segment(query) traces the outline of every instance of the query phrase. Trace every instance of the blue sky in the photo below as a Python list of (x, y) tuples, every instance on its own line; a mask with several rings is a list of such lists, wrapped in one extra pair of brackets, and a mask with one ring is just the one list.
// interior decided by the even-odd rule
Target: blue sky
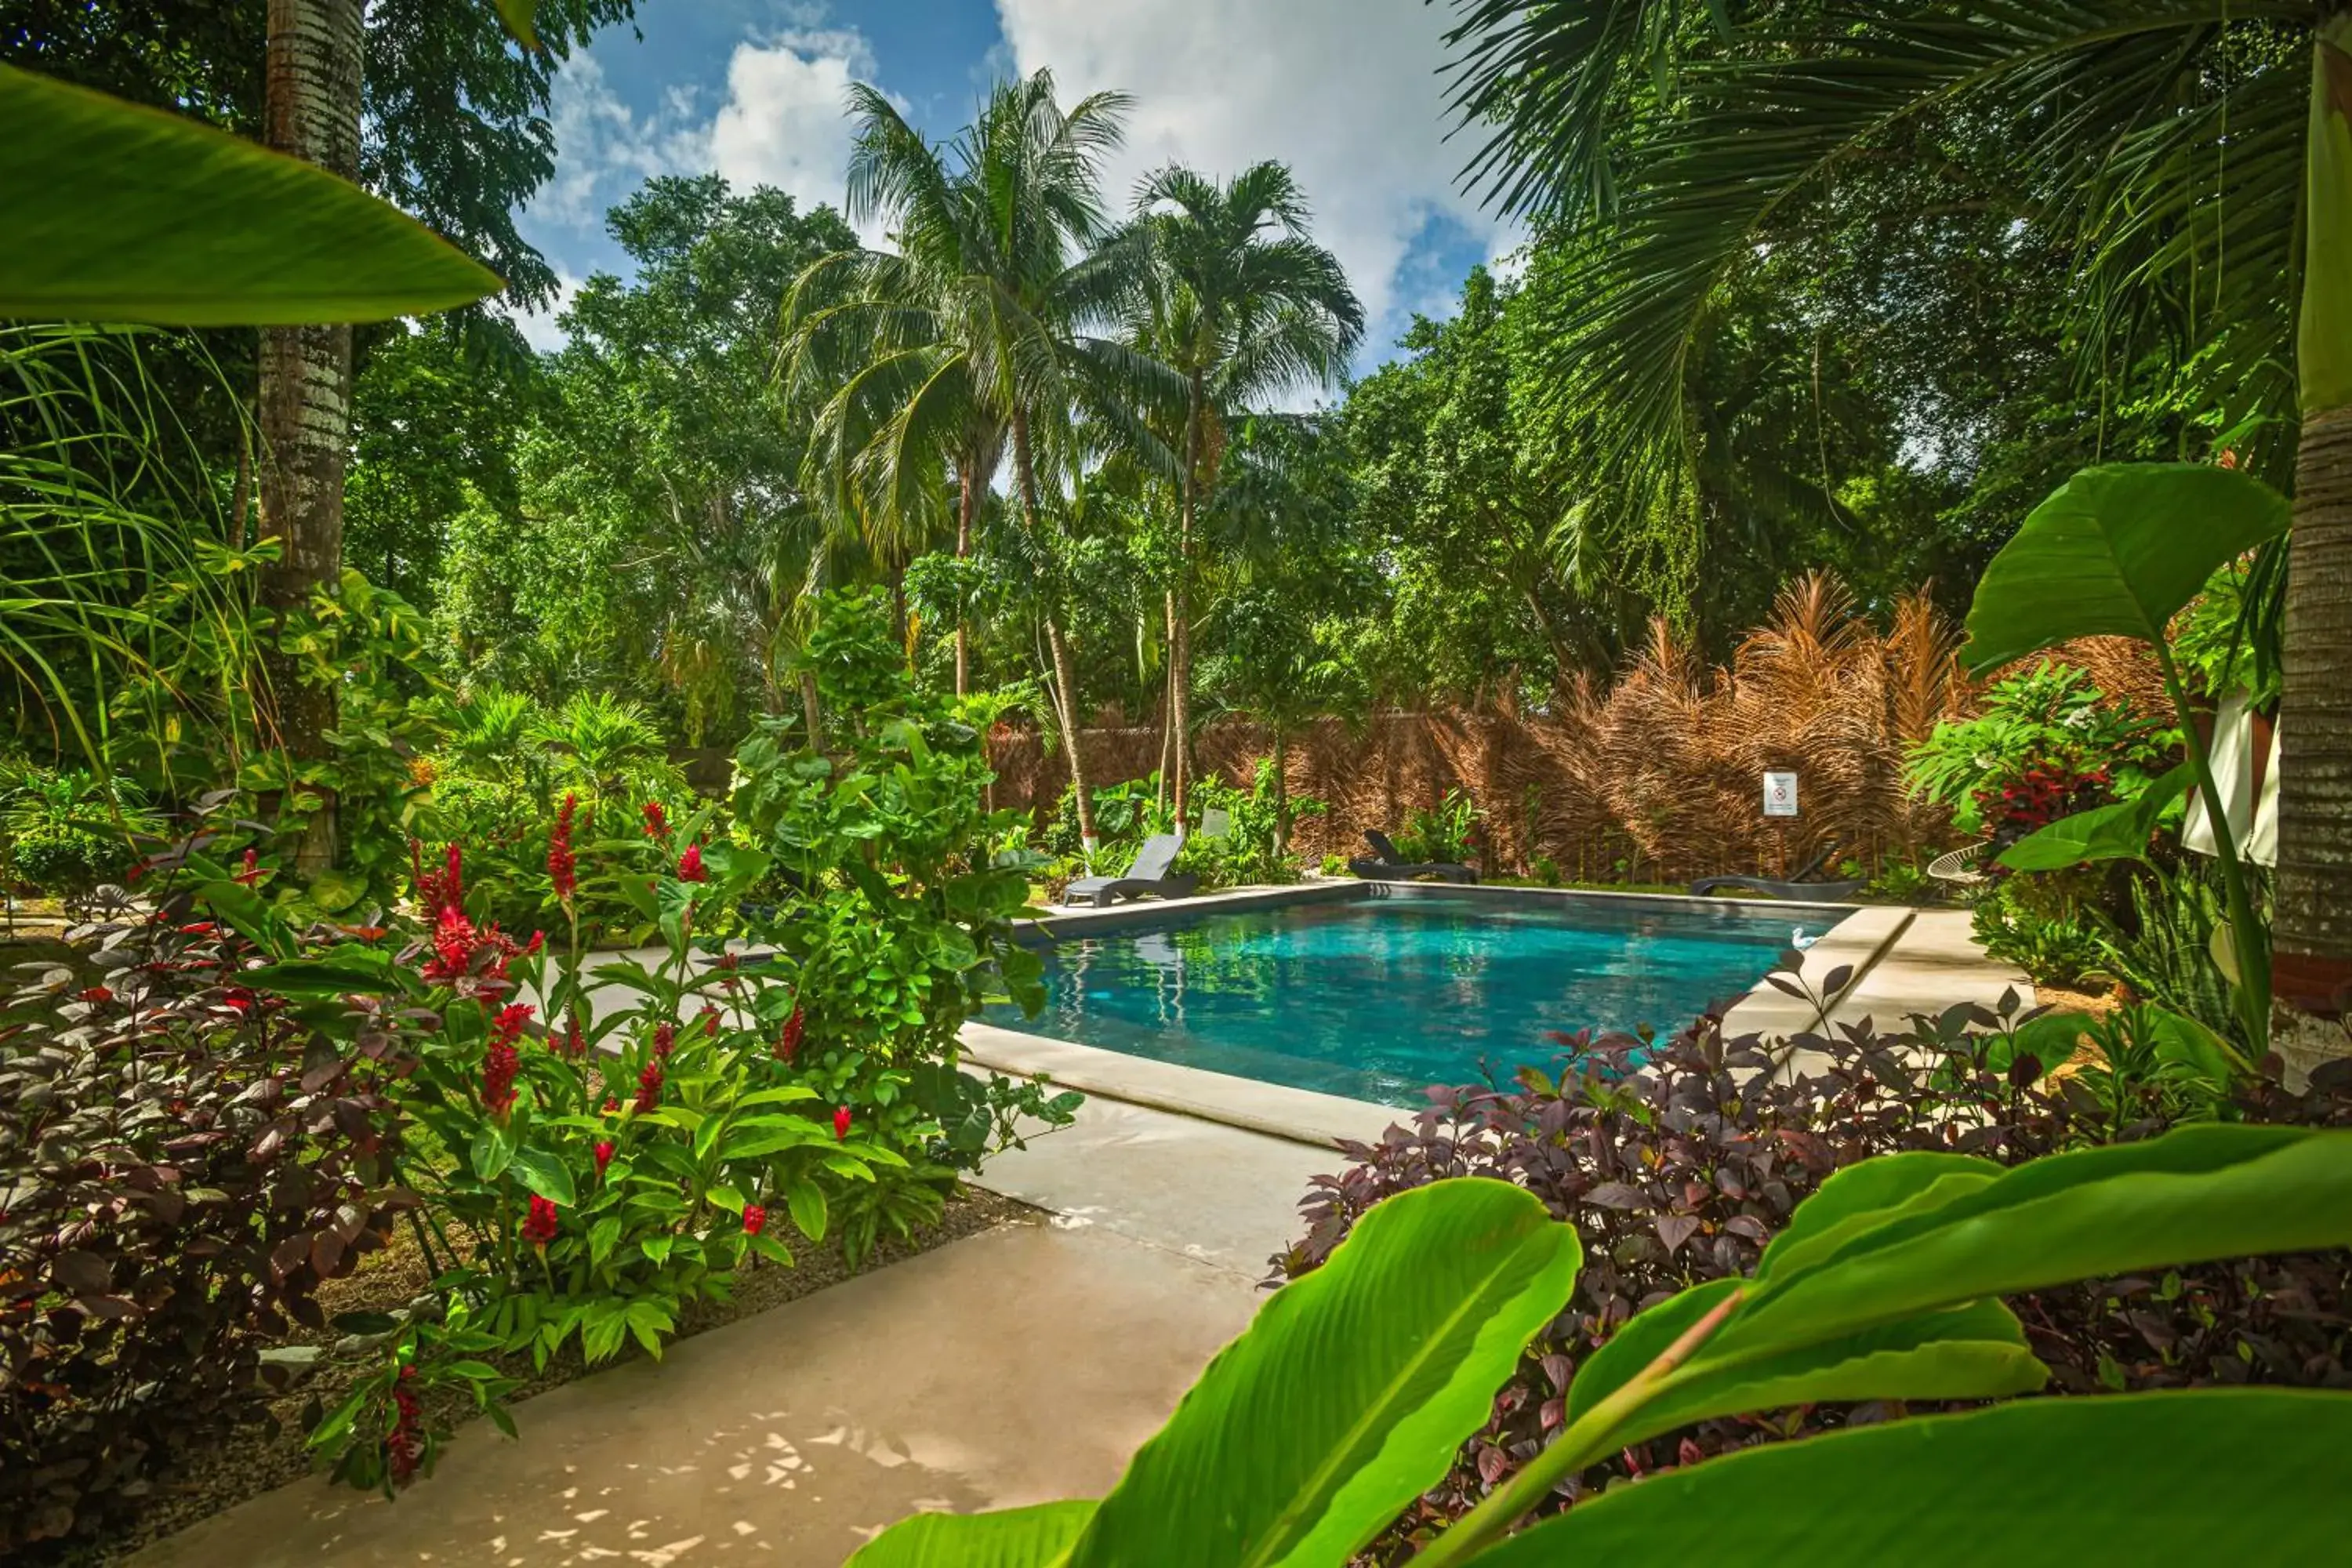
[[(776, 184), (806, 202), (837, 201), (850, 131), (839, 106), (848, 81), (875, 82), (930, 135), (946, 137), (967, 121), (975, 97), (1001, 74), (1052, 66), (1066, 100), (1109, 86), (1137, 96), (1127, 147), (1108, 173), (1111, 191), (1125, 193), (1145, 171), (1174, 159), (1220, 175), (1266, 156), (1290, 163), (1317, 209), (1316, 237), (1339, 253), (1373, 319), (1362, 366), (1385, 359), (1413, 311), (1443, 312), (1470, 264), (1507, 253), (1517, 240), (1454, 187), (1465, 149), (1445, 143), (1442, 34), (1447, 8), (1407, 0), (641, 0), (635, 21), (603, 33), (559, 76), (552, 115), (560, 148), (557, 174), (523, 215), (522, 229), (571, 282), (625, 262), (602, 228), (603, 213), (650, 174), (717, 170), (739, 185)], [(526, 323), (541, 342), (554, 341), (551, 321)]]

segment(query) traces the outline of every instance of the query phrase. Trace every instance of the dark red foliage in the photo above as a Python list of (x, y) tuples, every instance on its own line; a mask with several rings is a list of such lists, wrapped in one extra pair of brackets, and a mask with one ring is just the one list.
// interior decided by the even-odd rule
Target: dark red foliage
[[(1858, 1030), (1799, 1042), (1822, 1064), (1794, 1083), (1773, 1084), (1758, 1040), (1723, 1040), (1713, 1020), (1654, 1047), (1623, 1037), (1587, 1042), (1559, 1082), (1529, 1068), (1516, 1088), (1433, 1089), (1428, 1108), (1375, 1145), (1343, 1145), (1351, 1165), (1317, 1182), (1303, 1205), (1307, 1235), (1274, 1260), (1276, 1282), (1318, 1268), (1365, 1211), (1383, 1197), (1444, 1177), (1482, 1174), (1523, 1185), (1579, 1230), (1586, 1260), (1573, 1297), (1498, 1394), (1490, 1425), (1465, 1447), (1452, 1472), (1369, 1555), (1373, 1563), (1399, 1563), (1429, 1530), (1465, 1512), (1558, 1434), (1566, 1393), (1580, 1362), (1630, 1316), (1696, 1283), (1752, 1269), (1764, 1245), (1829, 1173), (1875, 1154), (1914, 1148), (1947, 1148), (2012, 1163), (2085, 1141), (2074, 1101), (2062, 1089), (2047, 1094), (1986, 1069), (1964, 1032), (1995, 1020), (1964, 1005), (1899, 1037)], [(2156, 1279), (2100, 1281), (2011, 1300), (2060, 1392), (2255, 1382), (2352, 1387), (2352, 1254), (2333, 1253), (2207, 1265)], [(1885, 1410), (1818, 1407), (1711, 1423), (1634, 1448), (1587, 1476), (1586, 1487), (1808, 1430), (1877, 1419)], [(2300, 1100), (2267, 1089), (2245, 1112), (2262, 1120), (2352, 1122), (2352, 1067)]]
[(361, 1016), (349, 1045), (319, 1035), (281, 998), (230, 981), (261, 956), (240, 936), (204, 921), (93, 927), (89, 960), (107, 978), (105, 1004), (76, 995), (96, 989), (61, 965), (11, 999), (0, 1032), (0, 1552), (93, 1526), (175, 1450), (207, 1438), (252, 1397), (261, 1347), (296, 1323), (324, 1327), (314, 1291), (383, 1243), (396, 1212), (415, 1199), (392, 1188), (394, 1119), (377, 1076), (402, 1064), (394, 1022)]

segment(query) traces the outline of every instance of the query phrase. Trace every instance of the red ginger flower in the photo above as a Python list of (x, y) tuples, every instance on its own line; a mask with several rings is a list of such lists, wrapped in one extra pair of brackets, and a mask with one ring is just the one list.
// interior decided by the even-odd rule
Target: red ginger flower
[(437, 918), (453, 910), (463, 917), (462, 858), (460, 847), (456, 843), (446, 846), (444, 868), (437, 871), (426, 872), (421, 867), (421, 844), (412, 839), (412, 879), (416, 898), (423, 908)]
[(665, 810), (658, 802), (648, 801), (643, 808), (646, 836), (657, 841), (667, 841), (671, 832)]
[(777, 1045), (776, 1053), (779, 1058), (789, 1064), (794, 1061), (803, 1037), (805, 1027), (805, 1018), (803, 1007), (796, 1002), (790, 1017), (786, 1020)]
[(601, 1108), (602, 1114), (611, 1114), (618, 1112), (620, 1109), (620, 1103), (615, 1096), (607, 1095), (604, 1100)]
[(547, 861), (548, 869), (559, 900), (568, 905), (573, 898), (576, 887), (576, 862), (572, 844), (574, 818), (578, 805), (576, 795), (568, 793), (560, 810), (551, 837)]
[(396, 1414), (394, 1430), (385, 1440), (389, 1476), (395, 1485), (404, 1486), (413, 1479), (420, 1465), (424, 1451), (421, 1408), (416, 1397), (404, 1385), (416, 1375), (414, 1364), (402, 1367), (393, 1397)]
[(836, 1108), (833, 1120), (834, 1131), (837, 1142), (844, 1140), (852, 1124), (853, 1116), (849, 1108), (845, 1106)]
[(649, 1111), (658, 1106), (664, 1084), (663, 1069), (659, 1058), (648, 1063), (640, 1075), (634, 1108), (639, 1114)]
[(674, 1049), (677, 1026), (672, 1022), (665, 1021), (656, 1026), (653, 1042), (653, 1051), (656, 1058), (667, 1058)]
[(258, 866), (257, 849), (248, 847), (243, 853), (241, 869), (232, 879), (240, 885), (249, 888), (257, 886), (263, 877)]
[(680, 880), (694, 883), (708, 882), (708, 874), (704, 867), (699, 844), (696, 843), (688, 846), (677, 863), (677, 875)]
[(720, 1017), (717, 1008), (706, 1005), (697, 1016), (705, 1037), (715, 1038), (719, 1032)]
[(615, 1145), (611, 1140), (600, 1140), (593, 1146), (594, 1169), (600, 1179), (604, 1176), (615, 1152)]
[(518, 1038), (534, 1009), (530, 1005), (511, 1004), (501, 1010), (493, 1024), (483, 1074), (482, 1103), (495, 1115), (502, 1117), (510, 1110), (517, 1097), (513, 1085), (519, 1068)]
[(768, 1215), (766, 1208), (759, 1205), (747, 1205), (742, 1212), (743, 1230), (747, 1236), (755, 1237), (761, 1234), (765, 1225)]
[(585, 1055), (586, 1046), (582, 1025), (575, 1007), (568, 1006), (565, 1013), (564, 1028), (564, 1050), (567, 1057), (577, 1058)]
[(522, 1238), (532, 1247), (542, 1250), (557, 1237), (559, 1219), (558, 1205), (551, 1200), (534, 1194), (530, 1199), (529, 1211), (521, 1230)]

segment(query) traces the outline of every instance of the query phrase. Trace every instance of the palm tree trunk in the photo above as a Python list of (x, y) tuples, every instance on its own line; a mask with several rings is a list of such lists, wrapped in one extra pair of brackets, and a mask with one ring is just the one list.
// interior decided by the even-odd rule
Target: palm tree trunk
[(1187, 823), (1192, 768), (1190, 725), (1191, 657), (1189, 589), (1192, 540), (1199, 496), (1199, 467), (1205, 391), (1198, 370), (1190, 378), (1183, 468), (1181, 478), (1178, 549), (1171, 594), (1171, 700), (1170, 727), (1173, 748), (1174, 774), (1173, 806), (1179, 834)]
[[(1055, 673), (1056, 715), (1064, 732), (1065, 747), (1085, 853), (1090, 862), (1098, 846), (1098, 833), (1084, 764), (1082, 736), (1078, 720), (1080, 710), (1075, 668), (1058, 614), (1048, 613), (1043, 619)], [(1026, 525), (1033, 534), (1041, 530), (1034, 454), (1026, 414), (1016, 409), (1012, 420), (1017, 480)]]
[[(956, 555), (959, 561), (968, 559), (971, 552), (974, 519), (978, 502), (975, 477), (968, 465), (959, 464), (959, 506)], [(970, 626), (960, 605), (955, 637), (955, 695), (960, 699), (969, 694)]]
[[(282, 542), (282, 556), (264, 579), (264, 603), (282, 614), (301, 609), (315, 588), (333, 588), (339, 579), (352, 381), (352, 329), (335, 325), (263, 329), (260, 334), (258, 421), (264, 449), (259, 488), (265, 528)], [(355, 181), (359, 173), (362, 18), (361, 0), (268, 0), (264, 137), (266, 144)], [(332, 689), (304, 687), (289, 665), (279, 662), (269, 671), (280, 742), (299, 763), (323, 760), (337, 712)], [(332, 789), (320, 789), (325, 804), (312, 818), (295, 856), (297, 869), (312, 874), (335, 858), (335, 802)]]
[(2321, 1062), (2352, 1052), (2343, 1018), (2352, 992), (2352, 289), (2344, 280), (2352, 261), (2352, 0), (2324, 0), (2315, 47), (2315, 74), (2307, 153), (2306, 249), (2298, 352), (2303, 410), (2286, 614), (2276, 911), (2273, 954), (2273, 1045), (2295, 1087)]

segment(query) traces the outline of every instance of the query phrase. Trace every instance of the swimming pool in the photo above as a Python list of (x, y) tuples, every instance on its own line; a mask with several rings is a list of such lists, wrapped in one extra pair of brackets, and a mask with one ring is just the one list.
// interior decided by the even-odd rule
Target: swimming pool
[(1032, 1020), (1007, 1004), (988, 1008), (985, 1021), (1007, 1028), (1242, 1077), (1391, 1104), (1418, 1105), (1427, 1084), (1476, 1082), (1485, 1068), (1504, 1080), (1522, 1063), (1553, 1064), (1562, 1056), (1552, 1031), (1681, 1027), (1713, 1002), (1733, 999), (1755, 985), (1807, 919), (1817, 934), (1837, 913), (1810, 907), (1696, 904), (1412, 886), (1366, 888), (1354, 897), (1232, 909), (1154, 907), (1137, 923), (1088, 932), (1075, 920), (1046, 951), (1047, 1008)]

